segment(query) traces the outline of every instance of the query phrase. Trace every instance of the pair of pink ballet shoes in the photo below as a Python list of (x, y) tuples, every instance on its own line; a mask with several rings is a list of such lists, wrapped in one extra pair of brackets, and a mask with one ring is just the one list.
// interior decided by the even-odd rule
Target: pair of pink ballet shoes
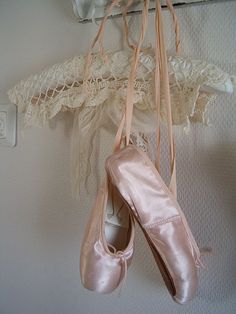
[[(85, 288), (102, 293), (109, 293), (117, 288), (126, 275), (128, 266), (130, 265), (133, 254), (134, 231), (135, 221), (139, 224), (146, 238), (167, 287), (174, 300), (178, 303), (183, 304), (191, 300), (195, 295), (198, 284), (197, 269), (200, 264), (200, 252), (189, 228), (183, 213), (175, 198), (163, 181), (156, 168), (146, 154), (133, 145), (129, 145), (109, 157), (106, 162), (107, 180), (105, 180), (98, 194), (96, 202), (93, 208), (84, 238), (81, 251), (80, 264), (81, 279)], [(122, 241), (108, 243), (105, 231), (107, 223), (105, 219), (108, 196), (108, 181), (110, 182), (122, 199), (129, 218), (128, 228), (120, 227), (122, 235)]]

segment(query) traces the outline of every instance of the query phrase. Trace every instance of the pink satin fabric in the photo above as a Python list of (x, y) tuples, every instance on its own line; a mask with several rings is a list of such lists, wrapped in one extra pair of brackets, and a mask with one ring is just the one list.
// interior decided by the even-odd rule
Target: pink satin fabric
[(108, 197), (108, 189), (107, 180), (105, 180), (102, 185), (98, 193), (96, 201), (91, 213), (84, 236), (83, 242), (81, 247), (80, 260), (80, 269), (81, 281), (85, 288), (101, 293), (110, 293), (117, 288), (126, 275), (127, 269), (130, 265), (133, 254), (134, 230), (134, 220), (132, 216), (130, 216), (129, 239), (127, 246), (123, 251), (110, 252), (109, 243), (107, 243), (105, 235), (105, 214)]
[(146, 154), (141, 151), (133, 145), (130, 145), (109, 157), (106, 162), (106, 168), (108, 176), (112, 183), (120, 192), (125, 201), (128, 203), (133, 215), (141, 227), (144, 233), (168, 288), (175, 301), (181, 304), (188, 302), (195, 296), (198, 283), (197, 274), (197, 269), (200, 254), (197, 247), (190, 230), (187, 225), (184, 215), (179, 206), (175, 198), (165, 184), (151, 161)]
[[(105, 179), (99, 192), (98, 193), (95, 205), (92, 210), (90, 218), (87, 225), (87, 229), (85, 233), (80, 256), (80, 272), (82, 284), (87, 289), (102, 293), (110, 293), (125, 279), (128, 267), (130, 265), (133, 254), (134, 236), (134, 217), (130, 214), (129, 242), (124, 250), (118, 252), (115, 247), (107, 243), (105, 233), (105, 216), (109, 191), (107, 179)], [(96, 43), (99, 42), (100, 51), (105, 60), (106, 56), (103, 47), (103, 36), (105, 23), (113, 7), (118, 4), (121, 0), (113, 0), (108, 8), (107, 13), (102, 22), (88, 54), (85, 66), (85, 88), (86, 86), (86, 81), (89, 76), (89, 67), (91, 63), (92, 54), (92, 50)], [(145, 0), (142, 16), (142, 27), (138, 44), (134, 52), (134, 58), (132, 64), (132, 68), (129, 80), (129, 86), (128, 90), (132, 93), (133, 88), (132, 86), (136, 71), (137, 66), (139, 59), (139, 54), (144, 37), (147, 25), (147, 18), (148, 14), (149, 0)], [(114, 150), (119, 149), (122, 137), (122, 131), (126, 117), (124, 116), (116, 136)], [(113, 247), (114, 253), (109, 248)], [(127, 206), (127, 211), (129, 210)]]

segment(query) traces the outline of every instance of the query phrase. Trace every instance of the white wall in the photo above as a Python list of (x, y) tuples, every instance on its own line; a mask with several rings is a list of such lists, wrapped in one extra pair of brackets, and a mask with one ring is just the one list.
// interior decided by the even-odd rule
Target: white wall
[[(87, 196), (84, 192), (80, 202), (72, 201), (70, 187), (70, 141), (72, 118), (71, 114), (61, 114), (56, 120), (56, 128), (32, 129), (25, 131), (24, 137), (19, 132), (17, 148), (0, 147), (0, 314), (92, 314), (125, 313), (129, 314), (180, 313), (228, 313), (236, 313), (236, 261), (235, 242), (236, 218), (235, 211), (236, 199), (235, 195), (236, 177), (236, 122), (235, 96), (221, 96), (209, 109), (208, 113), (213, 125), (210, 129), (200, 126), (193, 127), (188, 137), (177, 131), (178, 173), (179, 199), (199, 244), (213, 246), (214, 256), (204, 259), (208, 271), (200, 270), (200, 285), (197, 297), (191, 304), (182, 307), (174, 303), (168, 294), (149, 250), (141, 234), (137, 232), (135, 256), (120, 298), (117, 291), (109, 296), (102, 296), (86, 291), (81, 285), (79, 275), (79, 249), (84, 226), (95, 195)], [(10, 1), (2, 0), (0, 4), (0, 102), (7, 101), (6, 91), (21, 79), (48, 66), (72, 56), (86, 51), (97, 27), (91, 24), (81, 25), (76, 22), (69, 0), (14, 0)], [(219, 65), (225, 70), (236, 74), (236, 1), (182, 9), (178, 9), (181, 25), (184, 54), (207, 60)], [(117, 50), (120, 45), (119, 20), (109, 22), (109, 36), (106, 41), (106, 46)], [(150, 29), (147, 41), (152, 41), (153, 33)]]

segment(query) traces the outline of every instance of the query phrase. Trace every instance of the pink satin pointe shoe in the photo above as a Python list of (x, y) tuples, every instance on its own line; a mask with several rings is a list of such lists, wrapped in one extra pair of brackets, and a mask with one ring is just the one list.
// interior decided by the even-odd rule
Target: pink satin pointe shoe
[(183, 304), (188, 302), (195, 296), (198, 284), (197, 269), (200, 263), (200, 252), (189, 228), (183, 213), (178, 204), (151, 161), (145, 153), (133, 145), (130, 145), (109, 157), (106, 162), (106, 168), (109, 178), (114, 186), (116, 186), (124, 199), (128, 204), (133, 215), (143, 231), (157, 263), (167, 287), (174, 300), (178, 303)]
[[(132, 216), (121, 198), (118, 191), (114, 188), (108, 187), (108, 181), (105, 179), (98, 193), (97, 198), (89, 219), (84, 237), (80, 255), (80, 273), (83, 286), (88, 289), (101, 293), (110, 293), (115, 290), (126, 276), (128, 266), (130, 265), (133, 254), (134, 230), (134, 220)], [(112, 202), (118, 205), (119, 209), (117, 215), (108, 212), (111, 195), (112, 195)], [(111, 216), (109, 220), (109, 215)]]

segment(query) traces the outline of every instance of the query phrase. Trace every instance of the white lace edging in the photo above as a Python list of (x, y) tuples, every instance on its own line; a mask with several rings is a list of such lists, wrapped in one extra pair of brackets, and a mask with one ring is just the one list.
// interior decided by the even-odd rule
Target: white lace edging
[[(97, 131), (107, 122), (111, 122), (110, 127), (116, 129), (120, 122), (126, 99), (126, 91), (130, 67), (131, 53), (126, 50), (108, 54), (108, 62), (104, 63), (103, 59), (96, 53), (93, 57), (89, 80), (83, 85), (85, 56), (78, 56), (49, 68), (20, 82), (8, 92), (10, 100), (18, 106), (20, 111), (24, 113), (24, 123), (25, 127), (36, 126), (42, 126), (60, 112), (69, 110), (74, 112), (74, 122), (72, 140), (72, 167), (74, 192), (77, 196), (81, 185), (85, 185), (91, 171), (91, 158), (93, 151), (93, 140)], [(191, 122), (208, 123), (205, 114), (207, 105), (214, 100), (219, 93), (232, 93), (235, 85), (236, 79), (214, 65), (201, 61), (172, 55), (168, 60), (171, 98), (173, 125), (183, 125), (187, 131)], [(148, 142), (146, 135), (153, 132), (156, 128), (154, 93), (154, 75), (155, 61), (152, 52), (141, 54), (136, 80), (134, 84), (134, 116), (132, 122), (132, 134), (131, 138), (135, 144), (144, 150), (148, 151)], [(162, 97), (161, 106), (161, 116), (165, 118), (164, 101)]]
[[(20, 82), (8, 92), (9, 97), (12, 102), (19, 106), (20, 111), (24, 113), (24, 122), (25, 126), (42, 126), (49, 120), (62, 110), (73, 110), (82, 107), (95, 107), (100, 105), (107, 101), (112, 102), (124, 103), (126, 98), (126, 93), (127, 79), (130, 69), (130, 61), (131, 55), (129, 51), (121, 51), (108, 54), (108, 63), (106, 64), (98, 54), (94, 55), (90, 71), (91, 75), (90, 79), (86, 85), (86, 91), (83, 85), (83, 81), (85, 58), (84, 56), (78, 56), (66, 61), (61, 64), (57, 64), (45, 70), (39, 74), (33, 75), (27, 79)], [(170, 81), (170, 85), (172, 105), (173, 123), (177, 125), (186, 125), (190, 122), (188, 121), (206, 123), (204, 116), (207, 104), (211, 102), (220, 93), (232, 93), (235, 85), (235, 77), (231, 76), (214, 65), (209, 64), (203, 61), (189, 59), (183, 57), (173, 56), (168, 59)], [(135, 104), (136, 108), (144, 111), (151, 108), (155, 110), (153, 90), (153, 79), (155, 63), (152, 54), (143, 53), (140, 58), (140, 63), (135, 84)], [(164, 106), (162, 101), (162, 116), (165, 116)]]

